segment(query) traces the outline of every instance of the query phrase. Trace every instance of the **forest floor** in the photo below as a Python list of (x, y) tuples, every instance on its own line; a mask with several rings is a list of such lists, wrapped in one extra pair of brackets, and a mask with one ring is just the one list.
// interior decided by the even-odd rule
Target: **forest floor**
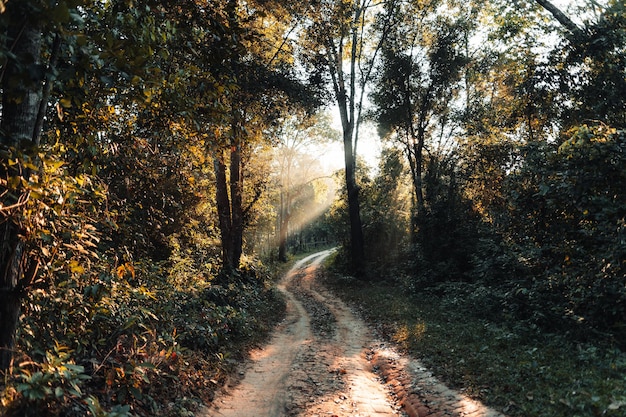
[(197, 417), (257, 417), (300, 416), (304, 417), (383, 416), (435, 417), (444, 416), (495, 417), (502, 415), (467, 397), (444, 386), (418, 361), (401, 355), (391, 346), (376, 338), (364, 322), (355, 315), (351, 309), (318, 282), (320, 264), (333, 251), (323, 251), (301, 260), (285, 275), (279, 286), (287, 300), (287, 314), (267, 345), (252, 352), (251, 357), (234, 378), (223, 387), (210, 406), (196, 414)]

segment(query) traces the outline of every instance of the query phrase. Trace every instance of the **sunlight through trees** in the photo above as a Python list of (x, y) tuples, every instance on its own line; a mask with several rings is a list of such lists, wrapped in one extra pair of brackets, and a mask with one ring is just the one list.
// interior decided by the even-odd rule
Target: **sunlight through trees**
[(283, 309), (269, 275), (294, 255), (321, 245), (339, 245), (334, 270), (367, 283), (389, 279), (408, 293), (477, 287), (492, 304), (490, 320), (517, 323), (626, 348), (626, 203), (623, 190), (626, 183), (626, 7), (623, 1), (326, 0), (309, 2), (216, 0), (124, 0), (0, 1), (0, 239), (0, 413), (10, 415), (109, 416), (184, 415), (183, 398), (199, 398), (204, 381), (221, 381), (248, 346), (269, 330)]

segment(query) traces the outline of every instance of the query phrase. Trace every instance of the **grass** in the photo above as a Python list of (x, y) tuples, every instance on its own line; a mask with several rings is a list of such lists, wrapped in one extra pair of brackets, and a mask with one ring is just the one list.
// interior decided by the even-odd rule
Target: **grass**
[(365, 319), (371, 322), (383, 336), (397, 344), (412, 355), (419, 358), (445, 383), (511, 416), (626, 416), (626, 354), (609, 345), (577, 342), (562, 334), (548, 334), (519, 322), (494, 322), (484, 318), (484, 314), (472, 314), (472, 306), (465, 302), (452, 286), (442, 294), (425, 291), (407, 291), (403, 283), (382, 281), (366, 283), (328, 273), (324, 280), (343, 299), (359, 309)]

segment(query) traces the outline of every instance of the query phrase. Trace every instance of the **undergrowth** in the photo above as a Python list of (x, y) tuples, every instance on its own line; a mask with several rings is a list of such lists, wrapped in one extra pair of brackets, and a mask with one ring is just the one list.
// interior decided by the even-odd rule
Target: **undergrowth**
[(128, 262), (111, 269), (85, 275), (78, 269), (75, 274), (59, 274), (59, 280), (52, 285), (32, 292), (25, 306), (13, 367), (0, 384), (0, 416), (79, 416), (112, 417), (135, 416), (192, 416), (201, 404), (211, 401), (215, 390), (242, 359), (251, 346), (260, 343), (284, 312), (284, 301), (273, 287), (268, 270), (258, 263), (248, 263), (237, 276), (224, 280), (208, 275), (171, 274), (175, 266), (167, 263), (145, 264)]
[(597, 416), (626, 416), (626, 354), (609, 343), (589, 339), (584, 341), (559, 332), (548, 333), (538, 327), (498, 316), (496, 322), (488, 319), (475, 299), (467, 297), (468, 293), (489, 298), (489, 290), (477, 284), (464, 284), (462, 289), (455, 283), (435, 292), (428, 290), (407, 291), (405, 283), (398, 281), (363, 282), (329, 273), (324, 278), (328, 286), (344, 299), (358, 308), (364, 317), (376, 327), (382, 335), (422, 361), (438, 376), (449, 385), (502, 411), (509, 416), (549, 416), (554, 417)]

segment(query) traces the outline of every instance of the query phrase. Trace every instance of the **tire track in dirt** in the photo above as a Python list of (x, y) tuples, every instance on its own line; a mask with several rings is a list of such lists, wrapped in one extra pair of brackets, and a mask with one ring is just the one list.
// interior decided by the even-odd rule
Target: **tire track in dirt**
[(269, 344), (252, 352), (242, 380), (232, 386), (225, 386), (218, 394), (210, 407), (200, 412), (196, 417), (377, 417), (401, 415), (412, 417), (438, 417), (447, 416), (464, 417), (505, 417), (500, 414), (445, 387), (415, 360), (399, 355), (384, 343), (375, 341), (363, 321), (357, 318), (344, 303), (315, 281), (319, 266), (332, 250), (312, 255), (298, 262), (285, 276), (278, 287), (285, 295), (287, 302), (286, 319), (277, 327)]
[(395, 409), (387, 388), (378, 382), (363, 353), (367, 341), (365, 327), (343, 306), (312, 288), (319, 265), (332, 251), (324, 251), (301, 260), (288, 272), (278, 287), (284, 293), (288, 303), (286, 319), (276, 330), (270, 342), (266, 347), (252, 352), (251, 363), (247, 368), (244, 377), (238, 385), (225, 388), (216, 398), (210, 408), (198, 416), (205, 417), (259, 417), (300, 416), (304, 417), (325, 416), (391, 416), (400, 413)]

